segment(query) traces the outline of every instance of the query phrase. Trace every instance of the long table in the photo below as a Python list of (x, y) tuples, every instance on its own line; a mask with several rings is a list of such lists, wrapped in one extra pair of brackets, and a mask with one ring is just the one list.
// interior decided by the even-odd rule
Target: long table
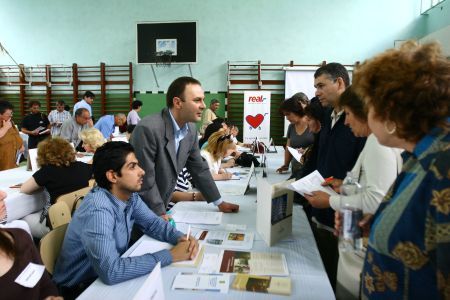
[[(162, 279), (166, 299), (269, 299), (335, 299), (334, 294), (325, 271), (310, 227), (305, 214), (301, 206), (294, 206), (293, 231), (292, 236), (269, 247), (262, 240), (256, 230), (256, 179), (252, 178), (250, 187), (245, 196), (224, 196), (224, 200), (239, 204), (241, 210), (236, 214), (223, 214), (222, 225), (218, 226), (195, 226), (207, 229), (222, 229), (225, 224), (247, 224), (247, 231), (255, 232), (255, 241), (251, 251), (284, 253), (287, 260), (290, 276), (292, 280), (292, 295), (288, 297), (270, 294), (265, 294), (242, 291), (231, 290), (226, 294), (211, 292), (206, 292), (175, 290), (171, 290), (172, 283), (176, 275), (180, 272), (196, 272), (196, 269), (175, 267), (169, 266), (162, 269)], [(84, 293), (80, 295), (79, 299), (131, 299), (148, 276), (142, 276), (110, 287), (97, 279)], [(276, 169), (283, 164), (283, 150), (275, 154), (269, 154), (267, 159), (268, 169), (268, 182), (275, 183), (287, 179), (288, 175), (275, 173)], [(197, 202), (180, 202), (173, 208), (177, 210), (217, 211), (215, 205)], [(137, 247), (139, 243), (149, 238), (144, 236), (123, 255), (128, 255)], [(218, 253), (220, 248), (205, 246), (205, 252)], [(257, 169), (259, 177), (261, 171)], [(220, 182), (218, 186), (220, 191)]]

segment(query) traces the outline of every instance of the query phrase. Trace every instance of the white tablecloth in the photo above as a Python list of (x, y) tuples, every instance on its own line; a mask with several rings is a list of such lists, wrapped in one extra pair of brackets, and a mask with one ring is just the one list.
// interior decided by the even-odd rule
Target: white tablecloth
[[(162, 279), (166, 299), (193, 299), (197, 300), (204, 299), (328, 299), (334, 299), (334, 294), (325, 271), (310, 227), (302, 207), (297, 205), (294, 208), (293, 233), (291, 237), (277, 243), (272, 247), (268, 247), (256, 232), (256, 179), (252, 178), (250, 190), (243, 196), (225, 196), (224, 200), (239, 204), (241, 210), (236, 214), (223, 214), (222, 225), (212, 226), (198, 226), (204, 228), (222, 228), (227, 224), (247, 224), (247, 231), (255, 231), (255, 239), (252, 251), (265, 252), (275, 252), (284, 253), (287, 260), (290, 276), (292, 280), (292, 293), (291, 297), (241, 291), (230, 289), (228, 295), (214, 292), (206, 292), (175, 290), (171, 290), (172, 283), (176, 275), (180, 272), (196, 272), (197, 269), (173, 267), (169, 266), (162, 269)], [(108, 286), (97, 279), (78, 299), (128, 299), (132, 297), (143, 283), (147, 276), (144, 276), (112, 286)], [(268, 182), (275, 183), (285, 180), (289, 174), (276, 174), (275, 169), (282, 165), (284, 153), (281, 149), (277, 154), (268, 154), (267, 163), (269, 167)], [(172, 209), (177, 210), (218, 211), (214, 205), (200, 202), (180, 202)], [(148, 238), (144, 236), (125, 253), (131, 253), (138, 244)], [(205, 247), (206, 252), (219, 252), (221, 248)], [(231, 282), (235, 278), (232, 275)]]

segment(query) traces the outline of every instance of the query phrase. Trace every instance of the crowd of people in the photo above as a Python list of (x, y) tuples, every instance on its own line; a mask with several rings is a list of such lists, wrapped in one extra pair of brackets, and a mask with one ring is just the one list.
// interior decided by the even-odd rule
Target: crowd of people
[[(401, 48), (388, 50), (354, 68), (351, 85), (348, 71), (340, 63), (328, 63), (318, 68), (314, 75), (315, 97), (310, 100), (301, 92), (281, 103), (279, 111), (290, 122), (286, 145), (302, 153), (301, 161), (295, 162), (287, 149), (279, 173), (290, 172), (297, 180), (316, 170), (327, 180), (322, 183), (331, 187), (338, 193), (332, 196), (320, 190), (296, 198), (306, 211), (325, 270), (338, 299), (450, 298), (450, 116), (450, 61), (443, 56), (437, 43), (419, 45), (411, 41), (403, 44)], [(199, 249), (198, 242), (194, 237), (183, 234), (171, 225), (169, 207), (180, 201), (206, 201), (224, 213), (239, 213), (239, 206), (224, 200), (216, 186), (215, 180), (228, 180), (232, 175), (225, 169), (235, 165), (239, 154), (237, 146), (248, 146), (237, 141), (238, 127), (217, 116), (220, 102), (214, 99), (206, 110), (201, 82), (191, 77), (181, 77), (171, 82), (166, 95), (166, 107), (159, 113), (141, 118), (139, 114), (143, 102), (134, 101), (129, 114), (104, 115), (93, 123), (91, 106), (95, 97), (90, 91), (74, 107), (73, 116), (64, 110), (64, 102), (58, 101), (48, 117), (40, 111), (40, 102), (30, 102), (30, 114), (24, 117), (20, 130), (28, 136), (28, 148), (37, 148), (40, 169), (21, 186), (21, 193), (32, 193), (44, 189), (48, 197), (44, 209), (24, 218), (31, 230), (32, 236), (38, 239), (51, 230), (47, 215), (48, 209), (60, 195), (88, 186), (89, 180), (95, 179), (96, 185), (85, 197), (69, 224), (53, 276), (45, 272), (35, 288), (25, 290), (13, 282), (19, 272), (30, 262), (42, 264), (28, 234), (19, 229), (0, 228), (0, 283), (8, 298), (55, 299), (60, 294), (67, 299), (75, 298), (97, 278), (110, 285), (148, 274), (159, 261), (163, 267), (173, 262), (194, 258)], [(24, 151), (24, 144), (12, 119), (13, 107), (8, 101), (0, 101), (0, 171), (16, 167), (16, 154)], [(364, 215), (359, 225), (366, 238), (362, 252), (340, 251), (338, 235), (343, 225), (340, 211), (344, 202), (361, 207)], [(175, 246), (171, 249), (129, 258), (121, 258), (135, 234), (145, 234)], [(349, 171), (363, 188), (351, 196), (342, 192), (343, 179)], [(130, 142), (110, 142), (115, 126), (128, 125)], [(89, 164), (76, 161), (76, 148), (94, 156)], [(5, 219), (4, 194), (0, 190), (0, 220)], [(202, 135), (199, 141), (196, 122)], [(226, 162), (225, 157), (235, 157)]]

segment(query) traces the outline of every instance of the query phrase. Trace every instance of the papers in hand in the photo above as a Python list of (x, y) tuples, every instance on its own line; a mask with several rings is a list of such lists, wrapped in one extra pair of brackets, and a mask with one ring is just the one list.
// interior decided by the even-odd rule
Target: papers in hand
[(172, 287), (173, 290), (179, 290), (177, 289), (189, 290), (214, 291), (224, 293), (228, 293), (229, 287), (230, 278), (229, 274), (205, 275), (201, 274), (183, 273), (179, 273), (175, 278)]
[(305, 195), (311, 195), (315, 191), (323, 191), (331, 196), (338, 195), (331, 187), (327, 186), (320, 185), (325, 181), (321, 174), (316, 170), (310, 174), (288, 185), (288, 188), (297, 192), (303, 196)]
[(221, 212), (207, 212), (187, 211), (175, 211), (172, 217), (175, 221), (177, 223), (201, 224), (207, 224), (216, 225), (221, 224), (222, 217), (223, 213)]
[(287, 148), (288, 150), (297, 161), (300, 162), (300, 160), (302, 156), (303, 155), (299, 153), (298, 150), (289, 146), (287, 146)]

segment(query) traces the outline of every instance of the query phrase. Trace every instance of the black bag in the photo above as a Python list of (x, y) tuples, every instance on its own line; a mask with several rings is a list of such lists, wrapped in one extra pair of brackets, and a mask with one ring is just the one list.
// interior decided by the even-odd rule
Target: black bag
[(245, 152), (244, 152), (235, 160), (236, 164), (237, 164), (243, 167), (251, 167), (252, 161), (255, 167), (259, 167), (260, 166), (260, 162), (251, 154), (249, 154)]

